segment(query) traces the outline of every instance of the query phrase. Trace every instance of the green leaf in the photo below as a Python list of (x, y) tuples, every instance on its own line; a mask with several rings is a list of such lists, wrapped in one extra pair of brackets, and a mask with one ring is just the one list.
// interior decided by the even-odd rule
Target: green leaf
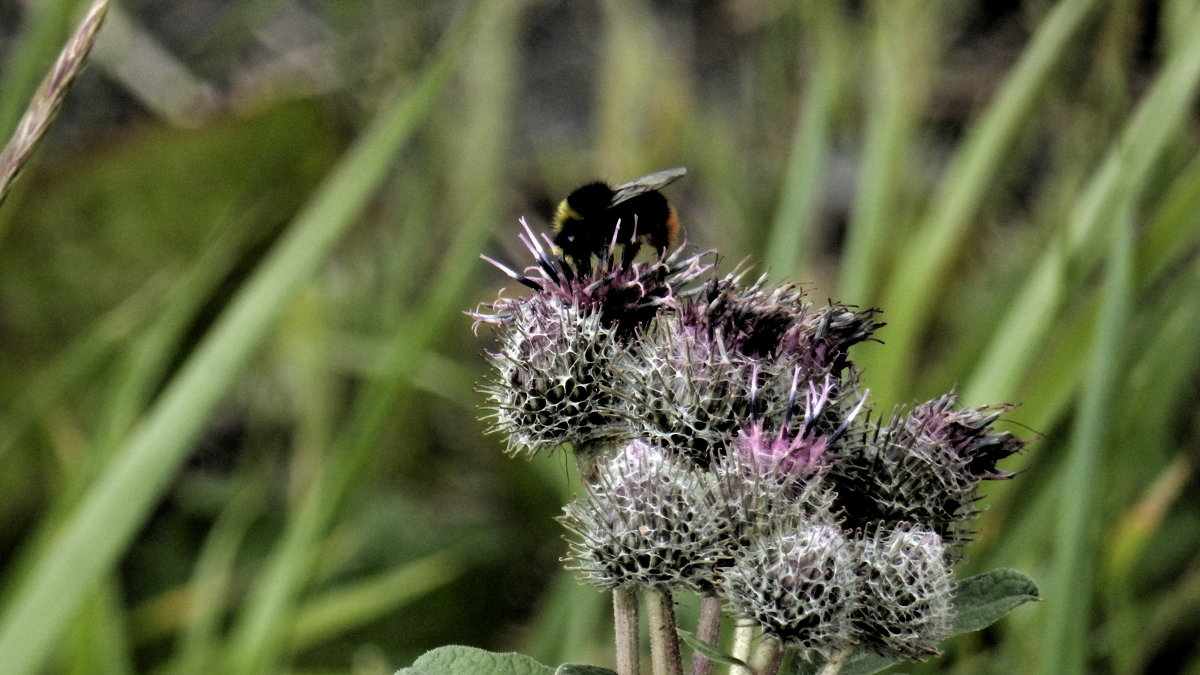
[[(491, 675), (556, 675), (557, 671), (536, 661), (525, 655), (514, 653), (495, 653), (472, 647), (452, 645), (440, 647), (427, 652), (417, 659), (411, 667), (399, 670), (395, 675), (460, 675), (468, 673), (487, 673)], [(572, 670), (566, 672), (582, 675), (588, 671)], [(580, 668), (580, 666), (564, 666), (564, 668)]]
[(747, 664), (739, 659), (730, 655), (711, 645), (702, 641), (689, 631), (683, 630), (678, 630), (679, 635), (687, 645), (710, 660), (714, 662), (732, 666), (747, 668)]
[(898, 662), (896, 659), (881, 656), (869, 651), (863, 651), (857, 653), (848, 660), (842, 669), (838, 671), (839, 675), (869, 675), (880, 671)]
[(962, 580), (957, 585), (954, 602), (956, 613), (952, 626), (953, 635), (981, 629), (997, 621), (1016, 607), (1031, 601), (1039, 600), (1039, 592), (1033, 581), (1020, 571), (1009, 568), (998, 568), (986, 573)]

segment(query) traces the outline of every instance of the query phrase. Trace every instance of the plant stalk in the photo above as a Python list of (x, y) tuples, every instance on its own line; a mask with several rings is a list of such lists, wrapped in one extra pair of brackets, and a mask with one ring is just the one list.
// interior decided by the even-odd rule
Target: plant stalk
[(765, 636), (760, 643), (751, 663), (752, 670), (757, 675), (776, 675), (780, 667), (784, 651), (779, 640)]
[(648, 589), (647, 594), (650, 629), (652, 672), (656, 675), (682, 675), (683, 668), (672, 593), (667, 589)]
[[(711, 594), (707, 594), (702, 597), (696, 636), (700, 641), (714, 647), (718, 646), (722, 605), (720, 598)], [(712, 675), (714, 665), (712, 661), (699, 652), (694, 652), (693, 657), (693, 675)]]
[(34, 95), (11, 138), (0, 154), (0, 204), (5, 200), (16, 177), (55, 118), (70, 87), (81, 72), (108, 10), (110, 0), (95, 0), (60, 53), (57, 59)]
[[(746, 663), (750, 663), (750, 656), (751, 646), (755, 624), (752, 620), (746, 617), (740, 617), (735, 626), (733, 637), (732, 656)], [(752, 675), (749, 669), (731, 665), (729, 675)]]
[(618, 675), (638, 675), (639, 669), (638, 609), (636, 589), (631, 586), (623, 586), (613, 590), (614, 623), (617, 669)]

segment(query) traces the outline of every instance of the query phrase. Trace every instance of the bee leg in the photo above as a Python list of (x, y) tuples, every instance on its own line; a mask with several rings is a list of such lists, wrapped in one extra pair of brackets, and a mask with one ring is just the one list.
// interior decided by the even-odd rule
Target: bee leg
[(635, 240), (628, 243), (623, 246), (622, 259), (623, 266), (628, 267), (630, 266), (636, 257), (640, 250), (641, 244)]
[(584, 277), (590, 274), (591, 270), (591, 255), (588, 254), (572, 257), (572, 261), (579, 276)]

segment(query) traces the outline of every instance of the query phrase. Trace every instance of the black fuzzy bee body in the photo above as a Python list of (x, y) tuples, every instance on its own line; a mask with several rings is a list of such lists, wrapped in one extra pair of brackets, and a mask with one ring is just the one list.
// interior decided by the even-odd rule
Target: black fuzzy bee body
[(590, 269), (592, 255), (604, 258), (619, 245), (623, 248), (624, 263), (631, 262), (644, 243), (652, 246), (660, 257), (677, 241), (680, 225), (676, 212), (659, 189), (685, 175), (686, 170), (680, 167), (656, 172), (613, 187), (603, 182), (590, 183), (577, 189), (561, 202), (554, 216), (554, 243), (560, 253), (582, 271)]

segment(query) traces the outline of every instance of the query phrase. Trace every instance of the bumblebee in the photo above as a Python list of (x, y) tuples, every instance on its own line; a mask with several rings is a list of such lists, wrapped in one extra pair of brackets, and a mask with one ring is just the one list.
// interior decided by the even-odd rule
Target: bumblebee
[(592, 255), (604, 259), (617, 244), (623, 246), (623, 263), (628, 264), (635, 258), (643, 243), (652, 246), (661, 258), (678, 237), (680, 224), (675, 210), (658, 190), (686, 175), (686, 168), (677, 167), (656, 172), (612, 187), (602, 181), (585, 185), (570, 193), (558, 206), (553, 221), (556, 252), (569, 260), (582, 272), (590, 270)]

